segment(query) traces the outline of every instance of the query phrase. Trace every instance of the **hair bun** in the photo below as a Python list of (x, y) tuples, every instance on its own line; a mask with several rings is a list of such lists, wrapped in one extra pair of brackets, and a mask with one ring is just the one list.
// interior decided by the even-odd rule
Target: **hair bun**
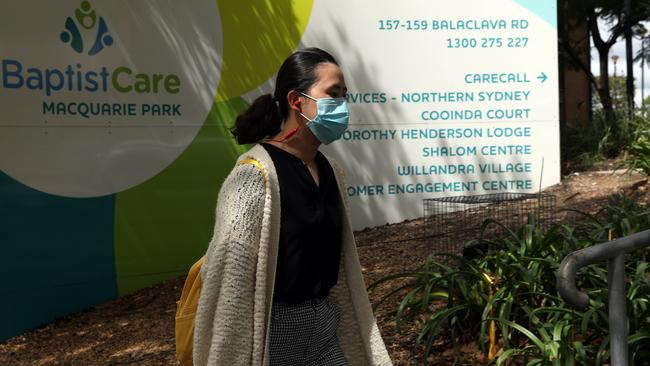
[(239, 144), (255, 143), (267, 137), (275, 135), (280, 132), (280, 128), (282, 120), (280, 116), (277, 100), (270, 94), (264, 94), (254, 100), (250, 107), (239, 115), (236, 119), (235, 125), (230, 131)]

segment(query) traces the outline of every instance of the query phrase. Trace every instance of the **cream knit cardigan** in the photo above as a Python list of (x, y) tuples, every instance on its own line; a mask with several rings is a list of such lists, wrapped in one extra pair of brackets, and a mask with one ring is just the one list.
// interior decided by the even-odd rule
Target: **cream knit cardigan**
[[(254, 164), (237, 164), (224, 182), (218, 196), (214, 234), (207, 250), (204, 263), (201, 269), (202, 287), (195, 323), (193, 355), (194, 365), (207, 366), (268, 366), (271, 311), (280, 228), (280, 195), (276, 171), (269, 155), (262, 146), (257, 145), (237, 159), (253, 158), (260, 162), (266, 173), (266, 178)], [(378, 329), (367, 294), (349, 218), (349, 207), (342, 170), (334, 161), (330, 160), (335, 174), (344, 207), (343, 214), (342, 252), (337, 285), (331, 289), (330, 294), (333, 300), (341, 309), (341, 321), (337, 332), (342, 350), (350, 366), (384, 366), (392, 363)]]

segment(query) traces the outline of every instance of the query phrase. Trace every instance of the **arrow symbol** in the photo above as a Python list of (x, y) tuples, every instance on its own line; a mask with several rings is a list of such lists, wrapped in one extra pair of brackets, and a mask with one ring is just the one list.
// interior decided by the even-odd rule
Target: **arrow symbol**
[(541, 83), (543, 83), (548, 79), (547, 75), (543, 72), (541, 72), (541, 74), (536, 78), (540, 79)]

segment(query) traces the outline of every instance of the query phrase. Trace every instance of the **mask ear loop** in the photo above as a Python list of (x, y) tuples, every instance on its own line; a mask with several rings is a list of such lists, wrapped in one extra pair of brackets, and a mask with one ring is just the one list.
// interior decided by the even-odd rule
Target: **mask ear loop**
[[(281, 140), (269, 139), (265, 141), (271, 141), (276, 142), (283, 143), (294, 135), (298, 132), (302, 125), (302, 124), (299, 123), (297, 127), (288, 133)], [(299, 110), (301, 102), (300, 99), (296, 99), (296, 100), (293, 104), (302, 116), (302, 114), (300, 110)]]

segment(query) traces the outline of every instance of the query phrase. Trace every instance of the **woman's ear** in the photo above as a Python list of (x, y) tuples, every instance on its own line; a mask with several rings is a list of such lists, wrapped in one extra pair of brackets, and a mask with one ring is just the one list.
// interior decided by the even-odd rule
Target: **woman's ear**
[(301, 101), (298, 93), (294, 91), (290, 91), (287, 96), (288, 101), (290, 108), (298, 112), (301, 112)]

